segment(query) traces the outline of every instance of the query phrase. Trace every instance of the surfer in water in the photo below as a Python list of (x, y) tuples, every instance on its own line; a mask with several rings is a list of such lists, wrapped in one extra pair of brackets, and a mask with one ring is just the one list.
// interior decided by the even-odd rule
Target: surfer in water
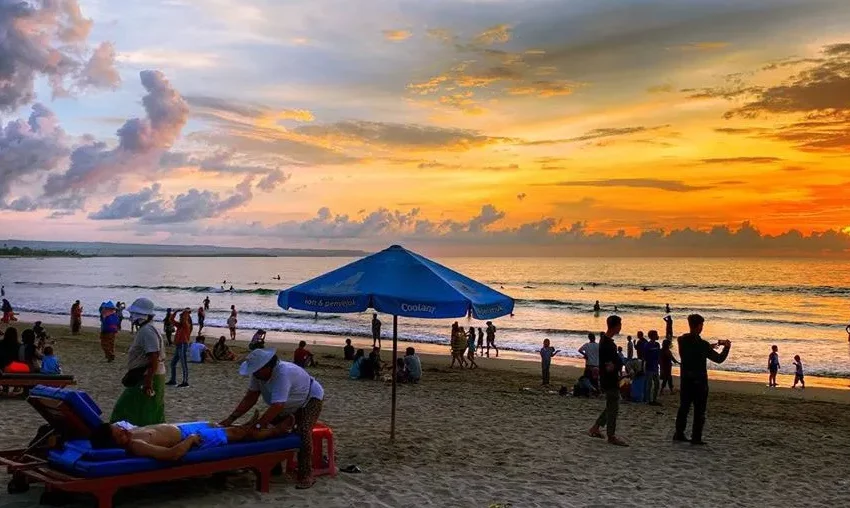
[(231, 285), (228, 291), (231, 291), (231, 293), (234, 289), (232, 285)]
[(669, 303), (667, 303), (665, 307), (665, 312), (666, 314), (670, 314), (671, 312), (671, 308)]
[(600, 313), (601, 309), (601, 307), (599, 301), (597, 300), (594, 305), (593, 310), (594, 313)]

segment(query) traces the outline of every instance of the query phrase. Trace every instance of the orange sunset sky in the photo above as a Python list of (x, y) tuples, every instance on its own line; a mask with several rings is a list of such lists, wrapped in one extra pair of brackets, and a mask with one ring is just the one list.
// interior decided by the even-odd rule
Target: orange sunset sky
[(850, 141), (850, 2), (809, 0), (525, 1), (157, 0), (24, 2), (0, 0), (0, 224), (6, 238), (237, 245), (376, 248), (399, 240), (439, 253), (635, 253), (652, 244), (669, 253), (698, 253), (707, 245), (727, 253), (826, 253), (850, 249), (847, 190)]

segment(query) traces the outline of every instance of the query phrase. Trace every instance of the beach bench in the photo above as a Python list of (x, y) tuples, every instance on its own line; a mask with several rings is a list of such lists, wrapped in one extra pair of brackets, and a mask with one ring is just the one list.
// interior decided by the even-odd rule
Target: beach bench
[(45, 386), (62, 388), (67, 386), (77, 384), (73, 375), (54, 375), (35, 373), (6, 373), (0, 372), (0, 387), (17, 388), (23, 388), (23, 394), (25, 395), (33, 388), (37, 386)]
[[(257, 477), (256, 487), (261, 492), (268, 492), (273, 468), (284, 462), (288, 462), (300, 446), (300, 438), (295, 433), (263, 441), (231, 443), (225, 446), (203, 450), (193, 449), (180, 462), (165, 462), (152, 459), (130, 456), (122, 449), (92, 449), (88, 439), (93, 429), (101, 424), (101, 410), (84, 392), (65, 389), (38, 386), (32, 390), (27, 400), (49, 424), (50, 430), (31, 442), (29, 448), (0, 452), (0, 462), (12, 476), (8, 489), (10, 493), (25, 492), (32, 483), (44, 483), (46, 499), (58, 492), (93, 495), (99, 508), (111, 508), (114, 494), (121, 488), (215, 474), (223, 472), (246, 469), (254, 472)], [(54, 443), (45, 446), (52, 438)]]

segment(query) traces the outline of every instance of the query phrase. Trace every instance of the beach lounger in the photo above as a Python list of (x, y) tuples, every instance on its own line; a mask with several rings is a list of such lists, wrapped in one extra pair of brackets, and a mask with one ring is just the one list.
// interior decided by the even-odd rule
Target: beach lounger
[(64, 387), (77, 384), (73, 375), (54, 375), (35, 373), (6, 373), (0, 372), (0, 387), (20, 388), (24, 388), (25, 392), (36, 386)]
[(13, 477), (9, 485), (10, 493), (26, 491), (30, 483), (44, 483), (48, 495), (57, 492), (90, 494), (96, 498), (99, 508), (111, 508), (114, 494), (121, 488), (186, 478), (211, 475), (215, 473), (244, 469), (252, 470), (257, 476), (257, 490), (268, 493), (272, 469), (291, 458), (292, 452), (300, 447), (300, 439), (296, 433), (262, 441), (232, 443), (221, 447), (190, 451), (180, 462), (166, 462), (131, 456), (121, 449), (92, 449), (87, 439), (94, 428), (101, 424), (101, 411), (85, 392), (47, 387), (37, 387), (32, 390), (28, 401), (47, 421), (56, 435), (61, 436), (61, 444), (45, 449), (39, 448), (38, 443), (31, 443), (30, 449), (0, 452), (0, 462)]

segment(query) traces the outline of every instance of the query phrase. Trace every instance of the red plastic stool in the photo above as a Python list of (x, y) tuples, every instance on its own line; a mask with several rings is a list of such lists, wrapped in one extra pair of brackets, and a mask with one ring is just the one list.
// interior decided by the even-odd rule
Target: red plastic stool
[[(324, 422), (317, 422), (312, 430), (313, 448), (313, 476), (329, 475), (334, 478), (337, 473), (335, 465), (335, 454), (332, 430)], [(286, 460), (287, 465), (286, 468), (288, 472), (293, 472), (297, 470), (297, 451), (292, 451)], [(327, 450), (325, 450), (325, 443), (327, 443)], [(327, 457), (327, 463), (325, 463), (325, 457)]]

